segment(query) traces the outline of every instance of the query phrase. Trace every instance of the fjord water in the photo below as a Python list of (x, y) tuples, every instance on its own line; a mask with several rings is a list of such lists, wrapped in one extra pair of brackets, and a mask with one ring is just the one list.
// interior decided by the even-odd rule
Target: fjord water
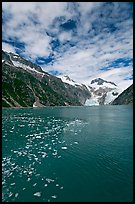
[(93, 202), (91, 201), (107, 202), (116, 201), (121, 202), (132, 201), (133, 193), (133, 119), (132, 117), (133, 109), (131, 105), (109, 106), (81, 107), (55, 107), (43, 108), (3, 109), (2, 112), (2, 198), (3, 202), (60, 202), (64, 201), (69, 202)]

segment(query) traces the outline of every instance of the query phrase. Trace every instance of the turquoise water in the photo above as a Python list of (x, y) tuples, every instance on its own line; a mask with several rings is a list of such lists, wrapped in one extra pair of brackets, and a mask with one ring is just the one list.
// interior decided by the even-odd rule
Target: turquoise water
[(128, 201), (132, 201), (133, 193), (133, 115), (133, 106), (108, 106), (86, 107), (66, 107), (25, 109), (3, 109), (2, 112), (2, 198), (3, 202), (60, 202), (64, 201), (69, 202), (90, 202), (95, 201), (104, 202), (119, 201), (117, 202)]

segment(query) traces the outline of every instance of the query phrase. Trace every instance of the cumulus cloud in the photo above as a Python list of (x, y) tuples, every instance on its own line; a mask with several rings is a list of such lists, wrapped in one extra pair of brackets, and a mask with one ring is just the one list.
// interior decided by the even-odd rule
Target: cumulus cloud
[[(64, 75), (68, 75), (75, 80), (82, 83), (89, 83), (94, 78), (101, 77), (107, 80), (111, 80), (121, 86), (126, 87), (133, 81), (128, 79), (132, 75), (133, 65), (132, 61), (133, 57), (133, 37), (132, 4), (127, 2), (122, 3), (118, 2), (51, 2), (2, 2), (3, 20), (2, 31), (3, 43), (3, 49), (8, 51), (17, 52), (26, 58), (42, 64), (43, 69), (51, 73), (60, 73)], [(21, 42), (23, 46), (20, 46)]]
[(4, 43), (3, 41), (2, 45), (2, 49), (5, 51), (15, 53), (15, 48), (11, 45), (7, 43)]

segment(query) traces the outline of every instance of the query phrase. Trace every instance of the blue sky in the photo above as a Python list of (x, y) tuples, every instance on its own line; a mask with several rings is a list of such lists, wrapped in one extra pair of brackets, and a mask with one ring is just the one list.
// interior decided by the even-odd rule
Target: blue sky
[(113, 81), (124, 89), (125, 88), (132, 84), (133, 60), (133, 9), (132, 3), (128, 2), (2, 2), (2, 49), (16, 53), (38, 64), (46, 71), (57, 76), (68, 75), (75, 81), (89, 84), (93, 78), (101, 77), (106, 80)]

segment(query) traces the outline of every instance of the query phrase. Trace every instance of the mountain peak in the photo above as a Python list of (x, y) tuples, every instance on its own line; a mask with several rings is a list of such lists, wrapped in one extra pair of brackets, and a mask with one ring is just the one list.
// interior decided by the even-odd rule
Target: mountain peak
[(41, 72), (42, 74), (43, 71), (40, 66), (35, 64), (30, 61), (25, 59), (19, 55), (11, 52), (6, 52), (2, 50), (2, 60), (3, 60), (17, 67), (24, 68), (22, 69), (29, 70), (39, 72)]
[(95, 78), (97, 79), (93, 79), (91, 82), (91, 84), (97, 83), (97, 85), (103, 85), (105, 83), (109, 83), (115, 86), (118, 86), (113, 82), (104, 80), (101, 78)]

